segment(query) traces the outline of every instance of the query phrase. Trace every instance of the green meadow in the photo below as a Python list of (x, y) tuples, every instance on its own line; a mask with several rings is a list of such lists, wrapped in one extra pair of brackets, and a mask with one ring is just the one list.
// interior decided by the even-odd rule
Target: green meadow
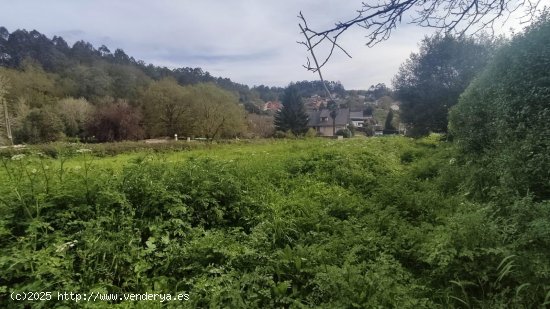
[[(0, 299), (2, 307), (103, 308), (107, 303), (124, 308), (198, 308), (367, 308), (528, 307), (542, 304), (548, 289), (542, 283), (550, 272), (547, 261), (548, 223), (536, 219), (548, 215), (548, 207), (527, 199), (518, 201), (521, 212), (510, 207), (505, 221), (497, 213), (498, 203), (477, 203), (470, 198), (463, 167), (455, 156), (454, 146), (432, 135), (419, 141), (402, 137), (357, 138), (343, 140), (319, 139), (242, 141), (225, 144), (196, 144), (187, 149), (154, 151), (143, 149), (109, 156), (88, 145), (55, 146), (54, 159), (35, 147), (20, 154), (3, 152), (0, 176), (0, 289), (21, 292), (51, 291), (54, 299), (41, 301)], [(188, 294), (187, 301), (132, 300), (86, 301), (59, 300), (56, 293), (70, 292), (100, 295), (131, 293)]]

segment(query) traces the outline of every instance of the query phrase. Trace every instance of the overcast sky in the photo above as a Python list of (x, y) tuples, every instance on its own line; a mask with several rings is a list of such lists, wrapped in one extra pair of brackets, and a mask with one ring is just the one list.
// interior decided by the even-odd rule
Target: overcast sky
[[(0, 26), (4, 26), (11, 32), (17, 29), (37, 30), (50, 38), (54, 35), (62, 36), (70, 45), (79, 40), (86, 40), (97, 47), (105, 45), (113, 51), (121, 47), (128, 55), (145, 62), (172, 68), (181, 67), (200, 67), (216, 76), (228, 77), (236, 82), (252, 85), (285, 86), (292, 81), (317, 79), (317, 76), (305, 70), (302, 66), (306, 62), (307, 50), (295, 42), (301, 40), (297, 16), (302, 10), (312, 28), (328, 27), (338, 21), (354, 17), (356, 11), (361, 5), (361, 1), (349, 0), (281, 0), (272, 1), (258, 0), (135, 0), (131, 1), (99, 0), (34, 0), (20, 0), (16, 1), (0, 0)], [(394, 33), (390, 40), (371, 48), (366, 48), (364, 34), (359, 28), (348, 31), (342, 39), (342, 44), (352, 55), (352, 59), (338, 53), (323, 70), (326, 80), (342, 81), (346, 89), (366, 89), (371, 85), (382, 82), (389, 85), (400, 64), (413, 52), (417, 51), (419, 40), (433, 31), (409, 25), (401, 25)]]

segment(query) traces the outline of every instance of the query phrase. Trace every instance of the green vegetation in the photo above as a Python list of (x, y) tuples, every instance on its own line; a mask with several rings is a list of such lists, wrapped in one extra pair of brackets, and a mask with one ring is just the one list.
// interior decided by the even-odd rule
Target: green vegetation
[(485, 66), (489, 60), (494, 47), (489, 40), (477, 40), (470, 38), (457, 38), (450, 36), (443, 36), (437, 35), (433, 37), (426, 37), (421, 43), (419, 54), (414, 52), (400, 68), (394, 79), (395, 94), (401, 102), (401, 120), (409, 126), (408, 134), (412, 136), (422, 136), (427, 135), (431, 132), (443, 133), (447, 131), (448, 120), (447, 116), (450, 108), (457, 103), (460, 95), (474, 78)]
[[(188, 293), (189, 302), (152, 302), (109, 301), (118, 307), (255, 308), (540, 308), (550, 305), (550, 130), (548, 126), (550, 94), (550, 20), (545, 13), (531, 27), (501, 48), (489, 62), (489, 49), (473, 41), (441, 36), (424, 40), (420, 55), (413, 54), (396, 78), (397, 92), (404, 101), (403, 120), (415, 113), (413, 134), (420, 135), (433, 131), (446, 131), (449, 108), (449, 136), (432, 135), (416, 140), (403, 137), (355, 138), (336, 140), (312, 138), (313, 130), (308, 131), (299, 89), (292, 85), (285, 90), (282, 109), (276, 116), (277, 135), (293, 139), (228, 140), (218, 143), (164, 141), (160, 143), (127, 142), (86, 145), (54, 143), (0, 150), (0, 307), (105, 307), (105, 302), (68, 303), (55, 300), (49, 302), (11, 301), (5, 294), (35, 291), (70, 291), (84, 293)], [(133, 62), (119, 49), (112, 56), (105, 47), (98, 50), (105, 59), (97, 61), (82, 41), (71, 48), (82, 62), (65, 70), (63, 74), (47, 72), (40, 66), (21, 58), (22, 70), (1, 69), (7, 78), (0, 77), (0, 103), (9, 103), (13, 118), (4, 117), (4, 131), (13, 123), (16, 138), (32, 143), (58, 140), (64, 135), (101, 141), (124, 140), (182, 132), (204, 136), (212, 142), (217, 136), (235, 136), (243, 131), (245, 116), (236, 95), (209, 82), (186, 85), (170, 74), (140, 83), (124, 88), (125, 75), (101, 68)], [(386, 130), (392, 127), (398, 115), (382, 113), (380, 107), (391, 106), (390, 90), (380, 83), (362, 96), (377, 99), (366, 114), (386, 118)], [(259, 136), (270, 136), (269, 118), (248, 117), (248, 124)], [(78, 93), (94, 93), (81, 99), (61, 98), (60, 85)], [(42, 65), (48, 70), (59, 65), (60, 55), (53, 52)], [(116, 92), (105, 82), (121, 74)], [(265, 97), (274, 97), (279, 89), (263, 87)], [(359, 95), (345, 104), (360, 104)], [(340, 84), (332, 83), (330, 87), (344, 91)], [(89, 55), (96, 66), (85, 65)], [(351, 137), (351, 130), (339, 133)]]
[[(87, 82), (93, 81), (95, 77), (87, 75), (82, 82), (73, 76), (63, 77), (76, 68), (72, 67), (63, 72), (51, 73), (45, 72), (38, 63), (28, 60), (23, 62), (21, 70), (0, 68), (2, 106), (2, 119), (0, 119), (0, 145), (10, 144), (6, 137), (6, 119), (11, 125), (15, 143), (25, 143), (32, 144), (65, 140), (63, 139), (100, 142), (131, 140), (179, 135), (183, 137), (188, 136), (204, 137), (208, 139), (235, 137), (245, 131), (245, 114), (236, 94), (223, 89), (212, 83), (204, 83), (182, 86), (175, 79), (167, 78), (156, 81), (137, 81), (137, 77), (129, 78), (137, 83), (125, 96), (117, 96), (112, 89), (119, 89), (124, 86), (110, 80), (106, 86), (109, 91), (98, 90), (95, 86), (84, 86), (89, 93), (70, 90), (66, 85), (82, 85)], [(93, 69), (98, 70), (105, 61), (98, 58)]]
[(500, 50), (483, 74), (470, 85), (461, 98), (460, 102), (452, 111), (450, 118), (451, 129), (464, 155), (464, 161), (470, 161), (471, 166), (476, 172), (471, 175), (471, 182), (475, 184), (477, 196), (484, 198), (496, 195), (533, 195), (542, 200), (550, 200), (550, 129), (548, 122), (550, 115), (550, 60), (550, 20), (547, 14), (524, 33), (517, 35), (511, 43)]
[(275, 129), (281, 132), (289, 132), (295, 135), (304, 135), (308, 130), (307, 126), (308, 122), (308, 116), (305, 110), (304, 104), (298, 93), (298, 88), (292, 84), (285, 91), (282, 102), (283, 106), (276, 114), (274, 119)]
[(384, 128), (384, 130), (395, 130), (395, 128), (392, 122), (393, 122), (393, 118), (394, 116), (393, 111), (391, 108), (386, 117)]
[[(263, 308), (268, 307), (396, 307), (400, 308), (481, 306), (487, 307), (524, 305), (529, 306), (543, 303), (548, 283), (548, 223), (540, 219), (549, 216), (550, 204), (523, 199), (514, 204), (505, 219), (494, 214), (497, 205), (469, 203), (461, 186), (460, 168), (455, 162), (452, 144), (438, 142), (438, 136), (416, 141), (404, 138), (353, 139), (338, 141), (316, 139), (268, 141), (222, 145), (203, 144), (190, 151), (157, 153), (141, 151), (101, 159), (84, 149), (60, 148), (55, 160), (41, 154), (15, 155), (2, 159), (0, 197), (1, 226), (0, 289), (12, 291), (50, 290), (66, 291), (188, 293), (191, 301), (182, 303), (187, 307)], [(2, 307), (22, 305), (3, 299)], [(103, 307), (106, 303), (90, 302), (87, 307)], [(61, 306), (67, 303), (54, 301), (44, 306)]]
[[(182, 137), (192, 136), (210, 139), (228, 138), (251, 135), (256, 136), (272, 135), (272, 129), (268, 128), (255, 116), (247, 117), (253, 121), (246, 127), (246, 113), (266, 115), (262, 108), (265, 100), (275, 101), (282, 97), (283, 87), (249, 86), (235, 83), (226, 78), (214, 77), (199, 68), (185, 68), (169, 69), (148, 64), (128, 56), (121, 48), (111, 52), (105, 45), (96, 49), (89, 43), (79, 40), (71, 48), (63, 38), (56, 36), (51, 39), (36, 31), (16, 30), (11, 33), (4, 27), (0, 27), (0, 108), (2, 116), (0, 120), (0, 145), (41, 143), (53, 141), (73, 140), (104, 142), (163, 137), (173, 137), (175, 133)], [(301, 96), (309, 96), (323, 92), (323, 87), (320, 82), (301, 81), (295, 84)], [(346, 92), (340, 83), (329, 82), (329, 88), (343, 96)], [(9, 124), (15, 139), (9, 140), (7, 134)]]

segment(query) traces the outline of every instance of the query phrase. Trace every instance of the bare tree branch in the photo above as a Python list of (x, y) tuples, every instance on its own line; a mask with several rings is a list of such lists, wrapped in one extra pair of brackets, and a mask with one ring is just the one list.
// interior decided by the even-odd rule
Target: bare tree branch
[[(460, 36), (470, 33), (474, 34), (480, 31), (488, 31), (494, 33), (496, 23), (500, 20), (507, 21), (511, 14), (524, 7), (525, 13), (520, 19), (521, 23), (530, 21), (540, 12), (541, 0), (375, 0), (362, 3), (362, 8), (357, 11), (357, 16), (344, 22), (338, 22), (331, 28), (318, 31), (311, 29), (301, 11), (298, 17), (300, 21), (300, 29), (306, 41), (298, 42), (306, 46), (314, 61), (314, 66), (309, 61), (305, 68), (313, 72), (318, 72), (329, 60), (333, 56), (335, 48), (341, 51), (351, 58), (350, 54), (337, 42), (340, 36), (353, 26), (357, 26), (366, 30), (367, 46), (371, 47), (389, 38), (392, 32), (404, 20), (408, 20), (407, 24), (415, 24), (422, 27), (434, 28), (446, 33)], [(321, 48), (321, 46), (328, 46), (328, 53), (321, 61), (317, 61), (313, 49)]]
[[(332, 44), (332, 47), (329, 54), (320, 66), (314, 51), (314, 46), (318, 46), (319, 42), (312, 44), (311, 39), (316, 36), (308, 35), (307, 24), (306, 20), (301, 12), (300, 12), (298, 17), (303, 21), (303, 26), (300, 22), (299, 26), (301, 30), (301, 32), (305, 36), (305, 41), (299, 42), (297, 43), (305, 45), (310, 53), (312, 58), (314, 62), (314, 66), (311, 66), (311, 63), (308, 57), (307, 66), (304, 66), (306, 69), (314, 73), (318, 73), (320, 79), (327, 95), (332, 102), (333, 99), (332, 95), (327, 86), (322, 75), (321, 68), (325, 65), (332, 55), (335, 47), (338, 46), (336, 42), (329, 39)], [(327, 39), (326, 34), (320, 41)]]

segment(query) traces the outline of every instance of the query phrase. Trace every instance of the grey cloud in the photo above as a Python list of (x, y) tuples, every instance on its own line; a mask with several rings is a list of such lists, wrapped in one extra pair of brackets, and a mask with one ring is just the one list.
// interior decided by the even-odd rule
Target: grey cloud
[(272, 59), (278, 56), (278, 52), (273, 50), (262, 50), (240, 53), (221, 53), (210, 50), (201, 52), (197, 52), (193, 50), (170, 50), (162, 49), (164, 50), (153, 49), (145, 52), (144, 55), (149, 58), (163, 59), (166, 61), (173, 63), (184, 63), (188, 62), (199, 63), (220, 64), (236, 62), (241, 63), (254, 63), (260, 61)]

